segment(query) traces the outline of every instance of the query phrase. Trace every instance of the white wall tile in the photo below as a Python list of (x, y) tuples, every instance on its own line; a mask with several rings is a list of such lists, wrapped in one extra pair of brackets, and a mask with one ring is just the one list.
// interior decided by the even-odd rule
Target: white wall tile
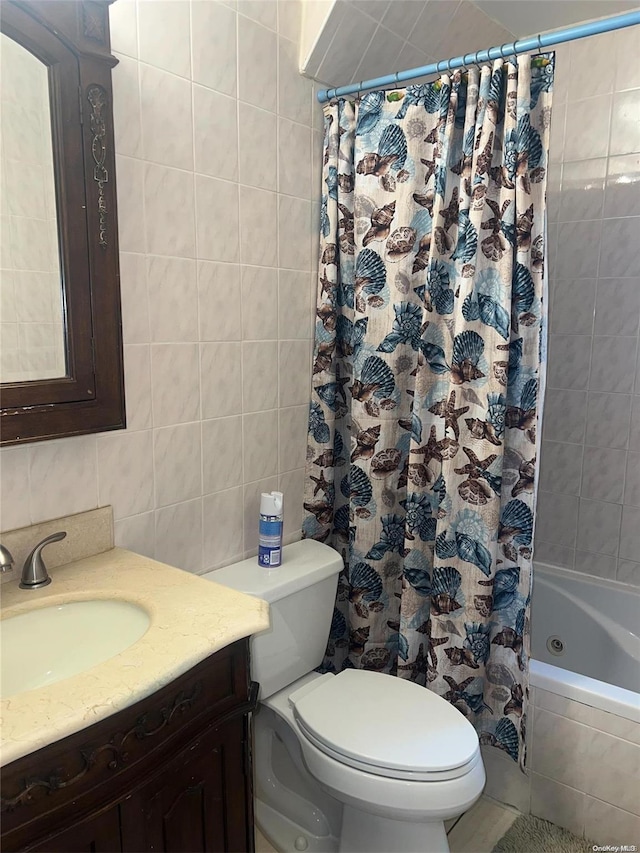
[(196, 172), (233, 181), (238, 180), (238, 148), (237, 103), (235, 99), (198, 85), (193, 84), (194, 151)]
[[(293, 120), (310, 126), (312, 122), (312, 83), (299, 74), (297, 44), (281, 37), (278, 40), (278, 110), (279, 114)], [(316, 115), (320, 115), (320, 109), (316, 101), (315, 108)]]
[(193, 170), (193, 130), (191, 103), (191, 84), (188, 80), (151, 66), (140, 65), (140, 94), (144, 156), (146, 160), (181, 169)]
[(242, 336), (244, 340), (275, 340), (278, 336), (278, 308), (279, 304), (278, 285), (278, 270), (259, 266), (241, 266), (242, 282)]
[[(607, 95), (602, 95), (576, 101), (569, 101), (567, 108), (564, 154), (566, 160), (571, 161), (606, 156), (608, 147), (611, 106), (611, 98)], [(628, 153), (622, 150), (615, 153)]]
[(247, 18), (238, 16), (238, 93), (240, 100), (273, 112), (277, 110), (277, 68), (278, 36), (273, 32)]
[(110, 33), (112, 50), (116, 53), (126, 55), (130, 57), (137, 57), (138, 53), (137, 24), (137, 7), (136, 0), (123, 0), (109, 6)]
[(242, 559), (244, 555), (243, 528), (243, 487), (239, 487), (219, 492), (204, 497), (203, 502), (204, 536), (204, 560), (205, 568), (219, 567)]
[(30, 450), (29, 478), (30, 482), (30, 508), (31, 522), (35, 523), (98, 507), (98, 491), (96, 457), (96, 436), (83, 436), (33, 444)]
[(131, 432), (116, 432), (97, 437), (98, 487), (99, 506), (112, 505), (115, 520), (149, 511), (154, 507), (153, 485), (154, 479), (153, 437), (150, 430)]
[(122, 319), (124, 344), (147, 343), (150, 339), (146, 260), (145, 255), (120, 252), (120, 291), (123, 321)]
[(637, 839), (640, 835), (640, 817), (591, 797), (586, 797), (585, 806), (585, 816), (584, 837), (602, 845), (627, 844), (630, 838)]
[(294, 338), (309, 339), (313, 337), (312, 314), (312, 300), (315, 305), (315, 292), (312, 293), (311, 282), (311, 274), (292, 270), (279, 270), (279, 325), (280, 335)]
[(228, 95), (235, 96), (237, 79), (237, 15), (230, 7), (208, 0), (191, 0), (192, 53), (193, 81)]
[(165, 506), (199, 497), (202, 493), (202, 473), (201, 430), (200, 423), (190, 423), (153, 430), (155, 470), (155, 486), (156, 506)]
[(596, 500), (617, 503), (622, 502), (624, 486), (624, 476), (627, 451), (605, 447), (585, 447), (584, 452), (584, 457), (582, 477), (582, 493)]
[(195, 176), (196, 191), (197, 255), (202, 259), (234, 262), (238, 261), (238, 188), (236, 184), (199, 175)]
[(154, 559), (156, 550), (155, 533), (155, 512), (148, 512), (143, 514), (121, 519), (114, 523), (115, 547), (121, 547)]
[[(120, 55), (118, 64), (112, 69), (114, 135), (116, 150), (119, 154), (134, 157), (142, 157), (142, 136), (140, 114), (139, 63), (128, 56)], [(135, 27), (135, 3), (131, 0), (127, 0), (119, 5), (127, 9), (133, 8)], [(110, 8), (110, 14), (117, 7), (114, 3)]]
[(585, 795), (574, 789), (532, 772), (531, 777), (531, 813), (536, 816), (569, 830), (581, 838), (584, 822)]
[[(144, 172), (144, 197), (145, 209), (148, 213), (146, 220), (147, 249), (151, 254), (193, 258), (195, 253), (194, 190), (194, 181), (192, 173), (163, 166), (147, 163)], [(180, 210), (180, 217), (176, 216), (176, 210)]]
[(200, 394), (198, 368), (198, 343), (172, 343), (170, 344), (152, 344), (151, 349), (151, 365), (153, 412), (153, 423), (155, 427), (195, 421), (200, 418)]
[(184, 77), (189, 77), (191, 68), (190, 53), (190, 4), (184, 0), (153, 0), (153, 2), (138, 2), (138, 13), (139, 57), (141, 61)]
[(3, 448), (0, 452), (0, 530), (4, 531), (19, 528), (30, 524), (29, 490), (29, 446), (11, 448)]
[(620, 505), (581, 498), (579, 506), (579, 513), (577, 539), (580, 548), (586, 551), (612, 556), (617, 555), (620, 538), (620, 524), (622, 509)]
[(200, 341), (209, 341), (240, 340), (242, 336), (241, 323), (240, 271), (238, 264), (217, 263), (206, 261), (199, 261), (197, 266), (198, 288), (198, 306), (200, 329)]
[(614, 95), (612, 109), (610, 155), (617, 155), (635, 153), (640, 151), (640, 123), (637, 118), (640, 111), (640, 88)]
[(156, 559), (190, 572), (201, 572), (203, 568), (203, 542), (202, 499), (194, 500), (157, 509), (155, 513), (156, 533)]
[(243, 439), (242, 420), (241, 416), (234, 416), (202, 421), (202, 437), (203, 491), (204, 495), (229, 489), (241, 485), (243, 481)]
[(144, 165), (142, 161), (116, 154), (116, 175), (118, 191), (118, 223), (119, 247), (121, 252), (146, 252), (146, 238), (144, 208)]
[(310, 230), (311, 205), (308, 201), (280, 195), (278, 211), (278, 246), (280, 267), (288, 269), (308, 270), (311, 249)]
[(277, 118), (275, 114), (254, 106), (240, 102), (238, 106), (239, 150), (239, 171), (241, 183), (254, 187), (271, 190), (277, 190), (277, 165), (278, 161), (277, 144)]
[(303, 198), (311, 198), (311, 131), (308, 127), (280, 117), (278, 128), (278, 189), (282, 193)]
[(275, 193), (240, 185), (240, 258), (243, 264), (267, 266), (276, 266), (278, 262), (278, 224), (277, 213), (278, 197)]
[(203, 419), (216, 418), (242, 413), (243, 376), (242, 371), (242, 344), (238, 342), (222, 342), (220, 343), (204, 343), (200, 344), (201, 356), (201, 394)]
[(276, 408), (278, 404), (278, 343), (274, 341), (261, 341), (257, 342), (243, 342), (242, 347), (242, 358), (243, 380), (242, 391), (244, 412), (258, 412)]
[(281, 340), (279, 346), (280, 406), (285, 407), (307, 404), (310, 398), (311, 362), (311, 342), (307, 340)]
[(149, 346), (144, 344), (124, 345), (125, 396), (127, 428), (130, 431), (150, 428), (152, 424), (150, 357)]
[(245, 483), (261, 480), (274, 475), (278, 472), (278, 411), (274, 410), (245, 414), (242, 419), (243, 441), (243, 475)]
[(276, 0), (237, 0), (237, 9), (239, 13), (246, 16), (268, 28), (273, 30), (277, 30), (278, 18), (278, 5)]
[(149, 256), (147, 263), (147, 275), (149, 302), (149, 314), (151, 338), (152, 342), (185, 342), (198, 340), (198, 308), (196, 274), (196, 262), (190, 259)]

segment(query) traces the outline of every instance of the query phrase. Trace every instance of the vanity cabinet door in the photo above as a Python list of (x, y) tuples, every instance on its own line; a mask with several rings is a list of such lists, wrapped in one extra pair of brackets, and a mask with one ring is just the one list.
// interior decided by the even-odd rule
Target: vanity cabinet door
[(92, 817), (48, 839), (29, 846), (23, 849), (40, 853), (115, 853), (122, 851), (118, 807), (116, 806), (100, 814)]
[(221, 853), (253, 850), (252, 830), (247, 808), (247, 792), (252, 789), (245, 775), (245, 735), (246, 719), (236, 718), (217, 728), (210, 729), (191, 743), (146, 783), (121, 803), (122, 835), (122, 849), (127, 853), (154, 851), (165, 853)]

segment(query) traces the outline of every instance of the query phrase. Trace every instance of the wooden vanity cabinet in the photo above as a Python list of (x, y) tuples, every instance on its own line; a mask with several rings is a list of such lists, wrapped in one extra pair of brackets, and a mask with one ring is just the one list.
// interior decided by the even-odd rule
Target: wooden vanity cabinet
[(237, 851), (244, 853), (254, 850), (250, 737), (250, 712), (255, 708), (258, 686), (249, 682), (248, 639), (221, 650), (151, 696), (102, 721), (2, 768), (2, 851), (42, 851), (48, 853), (101, 853), (159, 851), (182, 853)]

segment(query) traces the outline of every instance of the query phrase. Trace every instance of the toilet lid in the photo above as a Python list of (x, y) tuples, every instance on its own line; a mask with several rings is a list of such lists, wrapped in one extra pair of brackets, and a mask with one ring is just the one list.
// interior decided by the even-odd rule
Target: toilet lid
[[(326, 676), (290, 696), (289, 700), (300, 728), (316, 746), (346, 763), (379, 775), (397, 775), (406, 778), (445, 773), (447, 777), (461, 775), (478, 752), (479, 744), (476, 731), (464, 715), (438, 695), (413, 682), (371, 671), (350, 669), (335, 675)], [(450, 773), (456, 769), (460, 768), (461, 773)]]

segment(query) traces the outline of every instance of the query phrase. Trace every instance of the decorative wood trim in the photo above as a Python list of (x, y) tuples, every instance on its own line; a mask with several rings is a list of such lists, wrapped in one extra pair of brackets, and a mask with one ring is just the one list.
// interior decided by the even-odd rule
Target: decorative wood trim
[(180, 690), (171, 703), (161, 708), (159, 712), (161, 722), (152, 729), (148, 728), (149, 713), (142, 714), (133, 726), (124, 734), (115, 736), (108, 742), (90, 750), (79, 750), (83, 765), (81, 770), (71, 776), (65, 777), (55, 772), (41, 778), (27, 778), (22, 789), (16, 796), (0, 799), (2, 813), (13, 811), (17, 807), (29, 803), (35, 790), (43, 788), (49, 792), (72, 787), (81, 780), (96, 766), (99, 756), (108, 751), (113, 756), (106, 766), (111, 772), (119, 769), (129, 761), (129, 754), (125, 748), (126, 741), (133, 736), (138, 740), (154, 737), (166, 727), (177, 713), (182, 714), (191, 708), (203, 694), (203, 682), (198, 680), (189, 695)]
[(100, 85), (92, 84), (87, 91), (87, 99), (91, 105), (90, 124), (93, 135), (91, 150), (94, 163), (93, 174), (93, 180), (98, 184), (98, 211), (99, 219), (98, 242), (103, 247), (107, 248), (107, 220), (108, 212), (104, 185), (109, 181), (109, 175), (105, 165), (107, 153), (106, 144), (106, 128), (104, 114), (108, 106), (106, 91)]

